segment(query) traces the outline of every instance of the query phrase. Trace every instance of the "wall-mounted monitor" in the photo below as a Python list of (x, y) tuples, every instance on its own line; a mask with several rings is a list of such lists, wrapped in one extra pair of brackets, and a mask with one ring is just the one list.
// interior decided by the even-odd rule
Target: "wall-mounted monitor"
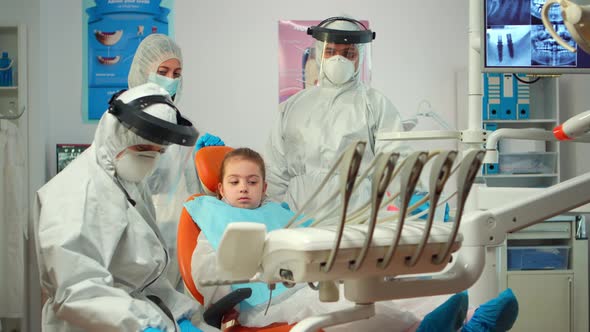
[(570, 52), (558, 44), (549, 34), (542, 23), (541, 10), (546, 0), (484, 0), (482, 51), (484, 72), (522, 73), (537, 74), (590, 73), (590, 56), (578, 47), (563, 23), (560, 6), (554, 4), (549, 11), (549, 18), (558, 34), (578, 51), (574, 53)]
[(56, 173), (59, 173), (61, 171), (71, 162), (85, 150), (91, 145), (89, 144), (56, 144), (56, 163), (57, 161), (56, 169)]

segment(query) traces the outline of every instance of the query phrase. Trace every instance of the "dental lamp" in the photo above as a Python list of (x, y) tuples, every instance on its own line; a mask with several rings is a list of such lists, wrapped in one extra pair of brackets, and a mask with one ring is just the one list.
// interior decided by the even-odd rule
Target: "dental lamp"
[(590, 131), (590, 110), (581, 113), (569, 119), (563, 123), (555, 127), (553, 131), (556, 139), (561, 141), (570, 140), (574, 140), (586, 134)]
[[(580, 5), (568, 0), (547, 0), (542, 9), (541, 15), (544, 26), (551, 36), (563, 47), (571, 52), (576, 52), (576, 49), (563, 40), (555, 31), (552, 23), (549, 18), (548, 14), (551, 6), (558, 3), (561, 8), (561, 14), (564, 24), (572, 37), (576, 42), (585, 52), (590, 54), (590, 4), (586, 5)], [(571, 118), (562, 124), (556, 127), (553, 131), (556, 139), (562, 141), (576, 139), (584, 135), (590, 131), (590, 111), (586, 111)]]
[(563, 22), (572, 37), (576, 42), (585, 52), (590, 54), (590, 5), (579, 5), (572, 1), (568, 0), (547, 0), (542, 8), (541, 15), (544, 26), (551, 36), (563, 47), (572, 52), (576, 52), (576, 49), (563, 40), (555, 31), (553, 25), (548, 16), (549, 10), (552, 5), (557, 4), (561, 7), (561, 15), (563, 19)]

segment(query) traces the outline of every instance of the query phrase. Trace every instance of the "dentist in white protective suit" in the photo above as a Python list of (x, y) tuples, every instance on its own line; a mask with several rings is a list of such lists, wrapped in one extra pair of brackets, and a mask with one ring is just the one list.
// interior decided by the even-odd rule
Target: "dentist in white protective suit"
[(174, 289), (164, 275), (171, 259), (155, 220), (155, 211), (145, 178), (158, 168), (161, 154), (177, 154), (178, 175), (184, 166), (183, 162), (193, 149), (198, 133), (189, 120), (183, 118), (165, 90), (151, 82), (129, 90), (111, 100), (109, 109), (103, 115), (98, 125), (92, 146), (37, 192), (35, 234), (42, 290), (49, 297), (43, 306), (42, 319), (43, 331), (184, 331), (199, 331), (190, 322), (190, 318), (197, 309), (197, 303)]
[[(399, 143), (387, 142), (377, 142), (375, 136), (378, 131), (403, 131), (402, 123), (399, 113), (389, 99), (362, 81), (363, 67), (368, 75), (371, 43), (376, 34), (368, 29), (359, 21), (346, 17), (331, 17), (308, 29), (308, 33), (315, 38), (316, 60), (319, 67), (318, 85), (301, 91), (280, 104), (279, 117), (272, 130), (265, 154), (267, 165), (268, 196), (273, 200), (287, 202), (293, 211), (298, 211), (324, 178), (340, 153), (351, 143), (358, 140), (368, 142), (359, 175), (377, 153), (394, 150), (404, 154), (409, 151)], [(351, 201), (353, 207), (370, 196), (370, 185), (367, 180)], [(338, 177), (334, 177), (323, 192), (330, 193), (334, 190)], [(311, 211), (316, 206), (312, 204)]]

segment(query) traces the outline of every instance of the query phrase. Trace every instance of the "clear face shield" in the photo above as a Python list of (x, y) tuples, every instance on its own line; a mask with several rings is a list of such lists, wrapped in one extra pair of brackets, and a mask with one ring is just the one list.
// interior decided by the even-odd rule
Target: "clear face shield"
[(360, 80), (368, 84), (370, 81), (370, 71), (371, 67), (370, 62), (371, 42), (375, 37), (375, 33), (367, 29), (364, 24), (356, 20), (343, 17), (333, 17), (323, 21), (317, 26), (313, 26), (308, 29), (308, 35), (312, 35), (316, 40), (316, 58), (319, 68), (319, 85), (340, 86), (350, 82)]

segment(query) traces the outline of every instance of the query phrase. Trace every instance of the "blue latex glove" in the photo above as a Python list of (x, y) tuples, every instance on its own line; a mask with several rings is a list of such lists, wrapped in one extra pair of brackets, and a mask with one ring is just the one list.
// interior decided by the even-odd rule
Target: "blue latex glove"
[(282, 202), (280, 203), (281, 207), (282, 207), (287, 210), (290, 211), (291, 211), (291, 210), (287, 202)]
[(181, 332), (200, 332), (203, 331), (199, 329), (194, 326), (191, 322), (191, 321), (185, 318), (186, 319), (181, 319), (178, 323)]
[(429, 314), (425, 316), (418, 328), (417, 332), (454, 332), (461, 328), (465, 319), (468, 307), (468, 296), (466, 291), (455, 294)]
[(503, 332), (511, 329), (518, 315), (518, 302), (511, 289), (509, 288), (499, 294), (499, 296), (483, 304), (478, 308), (476, 310), (473, 316), (466, 324), (463, 328), (462, 332)]
[(225, 144), (218, 136), (212, 135), (208, 133), (203, 134), (205, 135), (200, 136), (196, 143), (195, 150), (196, 151), (203, 147), (208, 146), (225, 146)]
[(145, 329), (144, 328), (143, 332), (164, 332), (160, 329), (151, 327), (149, 327)]

